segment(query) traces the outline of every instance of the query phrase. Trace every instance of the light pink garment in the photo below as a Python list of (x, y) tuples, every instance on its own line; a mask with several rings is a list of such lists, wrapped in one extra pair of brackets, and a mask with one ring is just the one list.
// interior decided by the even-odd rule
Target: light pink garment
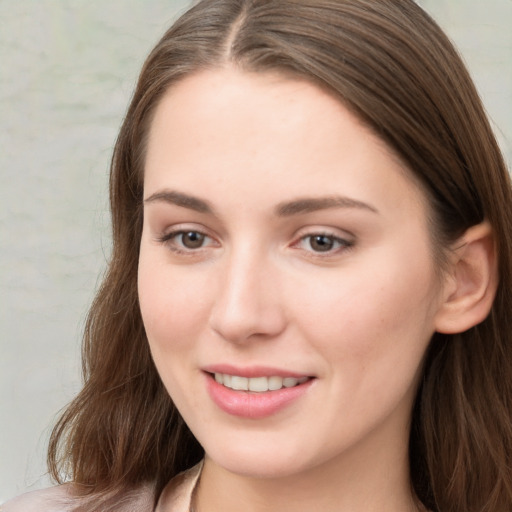
[[(71, 512), (72, 508), (77, 504), (70, 494), (72, 484), (66, 484), (41, 490), (33, 491), (22, 495), (0, 506), (0, 512)], [(191, 497), (202, 468), (202, 462), (192, 468), (178, 475), (169, 482), (162, 493), (154, 512), (189, 512)], [(116, 512), (153, 512), (153, 499), (150, 487), (144, 487), (139, 491), (133, 492), (115, 508)]]
[(159, 500), (154, 512), (189, 512), (193, 493), (201, 473), (203, 462), (201, 462), (192, 468), (178, 475), (170, 481), (164, 489)]

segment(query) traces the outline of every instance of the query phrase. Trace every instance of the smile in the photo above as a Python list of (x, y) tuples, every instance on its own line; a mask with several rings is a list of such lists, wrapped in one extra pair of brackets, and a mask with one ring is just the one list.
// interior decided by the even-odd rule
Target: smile
[(291, 377), (269, 376), (253, 377), (246, 377), (221, 373), (214, 373), (214, 377), (216, 382), (230, 389), (238, 391), (262, 392), (275, 391), (285, 388), (291, 388), (304, 383), (310, 379), (309, 377), (303, 377), (299, 378)]

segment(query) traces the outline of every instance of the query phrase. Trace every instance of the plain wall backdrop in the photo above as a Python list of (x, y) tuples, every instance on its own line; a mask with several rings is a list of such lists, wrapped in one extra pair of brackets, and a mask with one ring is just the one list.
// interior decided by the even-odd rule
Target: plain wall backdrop
[[(0, 0), (0, 391), (0, 503), (21, 492), (49, 485), (44, 462), (48, 434), (58, 412), (80, 388), (80, 340), (85, 316), (110, 252), (109, 223), (107, 196), (108, 170), (114, 141), (145, 56), (174, 19), (191, 2), (179, 0)], [(466, 60), (482, 96), (510, 168), (512, 156), (512, 0), (419, 0), (454, 40)]]

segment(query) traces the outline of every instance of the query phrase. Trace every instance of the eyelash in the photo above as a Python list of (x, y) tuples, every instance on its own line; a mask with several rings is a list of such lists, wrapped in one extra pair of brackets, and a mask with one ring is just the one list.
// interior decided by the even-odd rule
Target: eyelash
[[(328, 232), (317, 232), (303, 235), (291, 246), (309, 253), (315, 257), (329, 257), (348, 250), (354, 247), (354, 242), (337, 236)], [(182, 254), (191, 256), (206, 248), (204, 245), (193, 248), (184, 247), (182, 239), (181, 243), (177, 242), (178, 238), (188, 234), (198, 235), (204, 241), (208, 240), (213, 241), (215, 240), (200, 230), (190, 229), (177, 229), (158, 238), (159, 242), (168, 246), (170, 250), (178, 254)], [(325, 251), (315, 251), (312, 246), (312, 242), (315, 238), (318, 239), (322, 238), (332, 245)], [(307, 243), (308, 239), (310, 249), (305, 248), (300, 246)]]

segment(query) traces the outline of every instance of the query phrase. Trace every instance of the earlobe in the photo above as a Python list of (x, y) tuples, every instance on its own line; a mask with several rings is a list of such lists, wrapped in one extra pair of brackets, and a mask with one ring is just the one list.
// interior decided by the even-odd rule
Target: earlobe
[(492, 229), (486, 221), (468, 229), (455, 245), (449, 276), (450, 285), (446, 290), (446, 294), (436, 316), (435, 328), (439, 333), (452, 334), (463, 332), (480, 323), (488, 316), (495, 296), (498, 282), (497, 258)]

